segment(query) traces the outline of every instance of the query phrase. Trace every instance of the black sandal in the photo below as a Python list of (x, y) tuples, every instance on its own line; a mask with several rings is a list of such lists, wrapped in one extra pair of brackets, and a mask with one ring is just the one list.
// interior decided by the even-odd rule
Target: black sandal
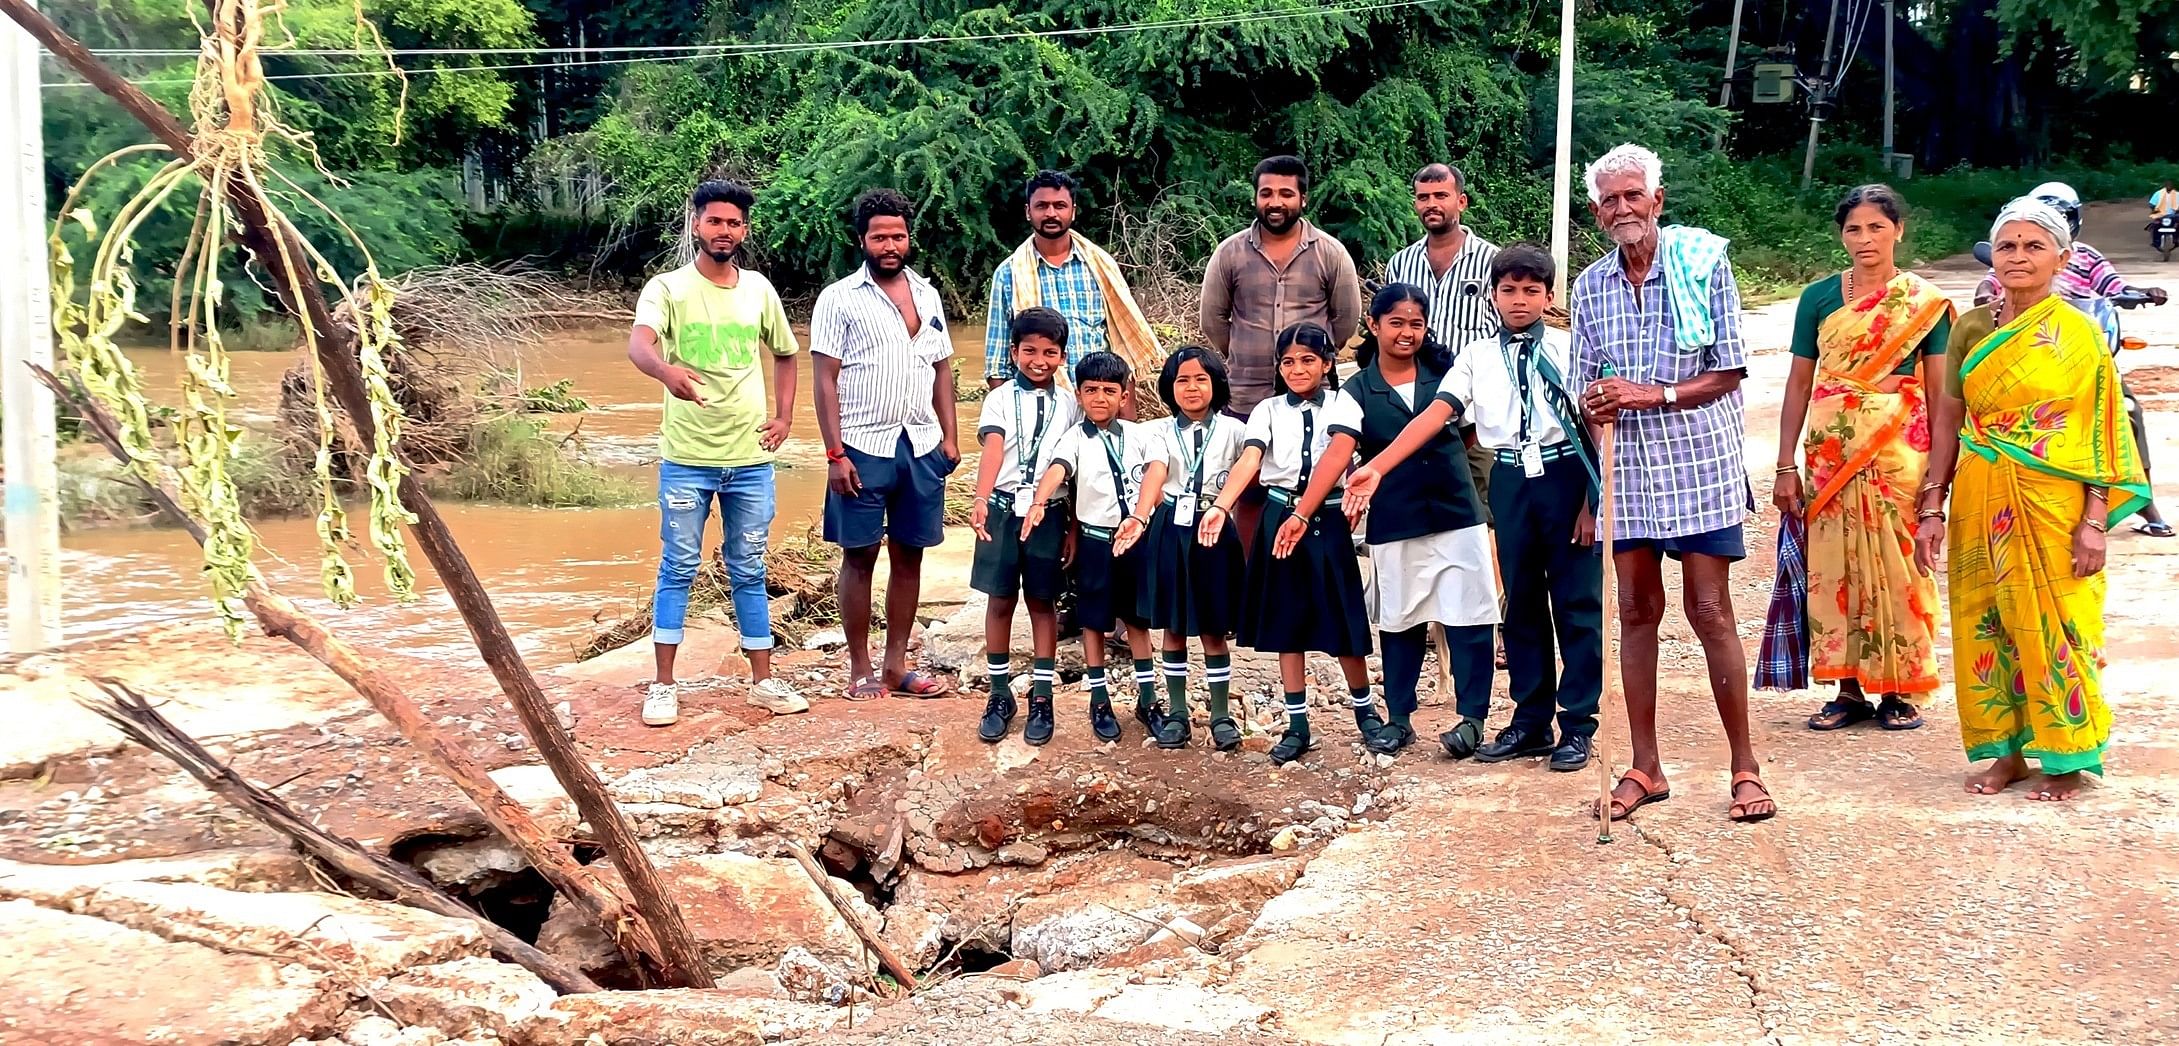
[(1230, 718), (1216, 718), (1209, 723), (1210, 736), (1217, 751), (1230, 752), (1239, 748), (1242, 741), (1242, 734), (1236, 722)]
[(1157, 730), (1156, 741), (1158, 748), (1172, 750), (1184, 749), (1188, 744), (1193, 734), (1189, 718), (1178, 716), (1169, 716), (1160, 722)]
[(1876, 711), (1865, 699), (1840, 697), (1826, 703), (1819, 711), (1808, 718), (1807, 725), (1810, 730), (1822, 732), (1835, 731), (1876, 717)]
[(1886, 695), (1876, 712), (1881, 728), (1888, 731), (1904, 731), (1920, 728), (1924, 722), (1918, 710), (1912, 705), (1892, 695)]

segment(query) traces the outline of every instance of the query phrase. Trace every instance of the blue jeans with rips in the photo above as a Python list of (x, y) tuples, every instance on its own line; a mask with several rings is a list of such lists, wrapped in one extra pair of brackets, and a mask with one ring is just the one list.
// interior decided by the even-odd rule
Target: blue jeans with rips
[(682, 642), (690, 592), (701, 563), (702, 542), (713, 499), (717, 499), (724, 537), (724, 560), (729, 577), (734, 615), (745, 651), (773, 648), (764, 562), (775, 507), (774, 468), (768, 463), (739, 467), (690, 466), (662, 460), (659, 467), (659, 504), (663, 550), (655, 586), (653, 644), (678, 645)]

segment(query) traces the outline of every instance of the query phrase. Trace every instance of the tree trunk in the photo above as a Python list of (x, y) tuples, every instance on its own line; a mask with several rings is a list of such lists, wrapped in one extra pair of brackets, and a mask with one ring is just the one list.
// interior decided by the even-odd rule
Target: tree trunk
[[(662, 968), (654, 972), (669, 986), (710, 987), (714, 984), (692, 934), (627, 822), (556, 717), (471, 566), (423, 488), (411, 474), (399, 486), (400, 501), (418, 520), (409, 528), (450, 595), (484, 661), (507, 696), (530, 739), (596, 834), (633, 894), (635, 910), (659, 941)], [(352, 327), (337, 322), (293, 226), (281, 217), (245, 178), (227, 182), (240, 240), (266, 272), (268, 281), (289, 309), (317, 332), (317, 355), (335, 398), (366, 442), (375, 434)], [(182, 158), (194, 154), (191, 134), (160, 105), (102, 63), (24, 0), (0, 0), (0, 9), (42, 43), (53, 54), (118, 103)]]

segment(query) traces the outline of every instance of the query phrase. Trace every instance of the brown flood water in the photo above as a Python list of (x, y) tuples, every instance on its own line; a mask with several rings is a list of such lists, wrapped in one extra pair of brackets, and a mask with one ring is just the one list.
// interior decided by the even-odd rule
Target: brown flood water
[[(656, 509), (650, 506), (619, 509), (543, 509), (442, 501), (439, 506), (525, 653), (541, 664), (562, 662), (596, 627), (594, 620), (631, 609), (649, 594), (657, 562)], [(201, 565), (196, 546), (177, 530), (151, 527), (111, 527), (64, 534), (64, 634), (71, 641), (208, 613), (198, 575)], [(559, 333), (515, 352), (524, 386), (541, 386), (567, 377), (592, 408), (584, 414), (546, 417), (554, 432), (574, 430), (590, 456), (647, 483), (654, 474), (660, 387), (626, 362), (624, 330), (603, 328)], [(410, 554), (422, 578), (417, 601), (406, 606), (387, 599), (376, 558), (352, 551), (363, 604), (343, 613), (319, 598), (315, 526), (310, 518), (258, 520), (260, 569), (282, 590), (343, 629), (381, 645), (417, 654), (461, 656), (469, 650), (467, 634), (420, 552)], [(822, 512), (825, 478), (806, 353), (801, 358), (792, 434), (778, 457), (776, 536), (813, 524)], [(240, 403), (254, 405), (238, 419), (255, 429), (270, 428), (281, 376), (298, 358), (293, 353), (235, 353), (230, 372)], [(156, 400), (171, 401), (178, 361), (161, 347), (130, 351)], [(983, 328), (957, 327), (953, 338), (965, 388), (980, 383)], [(960, 406), (964, 451), (972, 453), (977, 404)], [(721, 537), (714, 519), (705, 546), (715, 550)], [(351, 528), (361, 530), (360, 513), (351, 512)]]

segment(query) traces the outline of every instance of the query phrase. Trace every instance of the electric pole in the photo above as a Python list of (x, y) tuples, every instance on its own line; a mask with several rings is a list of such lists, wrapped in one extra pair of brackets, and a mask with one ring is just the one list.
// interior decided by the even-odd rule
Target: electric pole
[(1562, 0), (1553, 193), (1551, 249), (1556, 263), (1555, 299), (1565, 303), (1569, 264), (1569, 240), (1571, 212), (1571, 168), (1574, 60), (1575, 42), (1574, 22), (1575, 10), (1574, 0)]
[(54, 363), (48, 266), (46, 257), (44, 169), (38, 43), (12, 21), (0, 30), (0, 207), (6, 207), (5, 237), (0, 239), (0, 404), (4, 404), (5, 530), (8, 559), (8, 626), (10, 651), (22, 654), (50, 648), (60, 642), (60, 591), (54, 398), (29, 370), (32, 363), (51, 369)]
[(1735, 0), (1723, 81), (1718, 102), (1719, 108), (1726, 110), (1728, 123), (1717, 131), (1713, 139), (1713, 150), (1723, 150), (1729, 133), (1733, 80), (1737, 70), (1737, 55), (1740, 39), (1744, 0)]
[(1820, 70), (1812, 93), (1810, 126), (1805, 153), (1801, 187), (1804, 191), (1812, 185), (1814, 169), (1820, 133), (1832, 95), (1832, 55), (1838, 17), (1838, 0), (1832, 0)]

